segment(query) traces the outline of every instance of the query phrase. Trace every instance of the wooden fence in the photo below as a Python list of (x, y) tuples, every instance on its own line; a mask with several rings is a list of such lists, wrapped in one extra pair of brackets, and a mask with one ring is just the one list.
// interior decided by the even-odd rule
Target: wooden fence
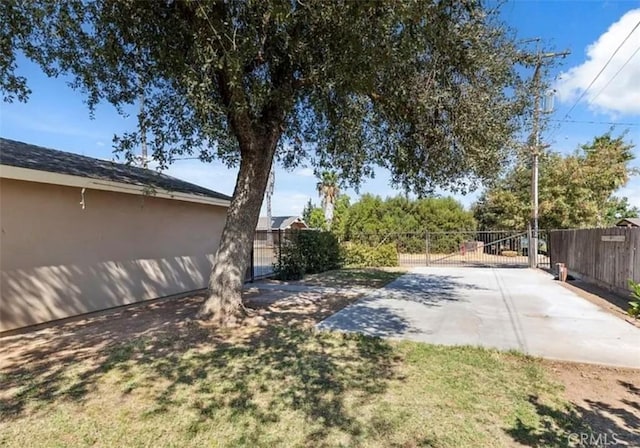
[(640, 282), (640, 228), (629, 228), (616, 227), (612, 228), (566, 230), (559, 230), (551, 231), (549, 249), (551, 261), (551, 267), (555, 268), (555, 263), (565, 263), (570, 275), (580, 279), (615, 291), (622, 294), (627, 295), (629, 291), (628, 280), (632, 279), (636, 282)]

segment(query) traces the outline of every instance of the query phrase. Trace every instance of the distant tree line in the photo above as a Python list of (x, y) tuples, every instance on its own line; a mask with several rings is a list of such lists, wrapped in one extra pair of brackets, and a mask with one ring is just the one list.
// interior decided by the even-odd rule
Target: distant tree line
[[(425, 248), (425, 232), (475, 230), (476, 223), (472, 213), (464, 209), (463, 205), (452, 198), (433, 197), (417, 199), (413, 199), (402, 196), (384, 198), (371, 194), (364, 194), (352, 205), (347, 195), (339, 195), (336, 199), (331, 229), (341, 241), (346, 241), (374, 246), (385, 243), (394, 243), (398, 245), (398, 250), (405, 252), (423, 252)], [(309, 226), (314, 228), (327, 229), (322, 208), (316, 207), (310, 200), (303, 212), (303, 217)], [(448, 246), (434, 249), (448, 250), (450, 245), (453, 249), (459, 244), (457, 240), (451, 243), (442, 239), (442, 244)]]
[[(348, 195), (337, 193), (336, 180), (325, 175), (317, 185), (323, 199), (322, 191), (331, 190), (332, 220), (330, 225), (326, 219), (326, 207), (318, 207), (310, 199), (303, 211), (303, 218), (310, 227), (325, 230), (331, 230), (340, 240), (372, 246), (393, 242), (399, 251), (417, 253), (425, 251), (425, 232), (443, 232), (497, 230), (526, 230), (531, 216), (531, 167), (527, 157), (523, 159), (487, 188), (470, 210), (466, 210), (460, 202), (450, 197), (411, 198), (404, 196), (383, 198), (372, 194), (365, 194), (352, 204)], [(541, 229), (594, 227), (612, 225), (621, 218), (639, 216), (640, 210), (630, 205), (628, 199), (614, 195), (638, 171), (631, 166), (634, 146), (625, 140), (625, 134), (615, 137), (608, 132), (581, 146), (571, 154), (548, 152), (540, 156), (539, 202), (539, 225)], [(446, 253), (457, 250), (460, 243), (474, 238), (473, 234), (443, 235), (431, 239), (431, 251)]]

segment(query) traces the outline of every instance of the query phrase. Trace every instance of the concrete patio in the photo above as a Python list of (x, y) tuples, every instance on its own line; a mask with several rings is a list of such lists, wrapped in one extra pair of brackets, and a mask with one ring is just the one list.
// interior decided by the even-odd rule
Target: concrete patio
[(357, 332), (384, 337), (404, 339), (444, 345), (472, 345), (507, 350), (515, 350), (541, 357), (561, 360), (640, 368), (640, 329), (614, 316), (563, 287), (548, 274), (541, 271), (528, 269), (466, 268), (423, 268), (417, 268), (381, 289), (368, 294), (360, 300), (318, 324), (319, 329)]

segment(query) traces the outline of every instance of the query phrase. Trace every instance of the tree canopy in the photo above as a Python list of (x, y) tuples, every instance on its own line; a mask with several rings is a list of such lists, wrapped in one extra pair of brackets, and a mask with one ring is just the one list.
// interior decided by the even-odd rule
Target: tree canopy
[(7, 100), (28, 98), (28, 81), (17, 74), (15, 60), (19, 51), (42, 66), (49, 75), (70, 74), (73, 78), (72, 86), (86, 92), (89, 108), (103, 100), (123, 109), (144, 95), (145, 109), (138, 117), (140, 127), (116, 138), (116, 150), (134, 152), (143, 138), (147, 140), (153, 159), (164, 165), (185, 154), (194, 154), (206, 161), (218, 156), (232, 165), (239, 163), (243, 140), (254, 134), (278, 132), (278, 158), (288, 167), (308, 159), (319, 164), (336, 166), (340, 178), (357, 184), (377, 164), (389, 168), (398, 183), (421, 192), (437, 186), (462, 186), (474, 179), (489, 177), (495, 172), (494, 162), (504, 156), (524, 106), (523, 97), (513, 93), (524, 87), (516, 72), (516, 65), (526, 60), (497, 18), (497, 10), (488, 11), (475, 1), (338, 2), (312, 1), (165, 1), (155, 2), (121, 1), (41, 0), (30, 2), (11, 0), (2, 3), (3, 31), (3, 65), (0, 69), (0, 84)]
[(28, 99), (28, 82), (17, 72), (16, 61), (20, 53), (39, 64), (49, 76), (71, 75), (72, 86), (84, 92), (90, 109), (100, 102), (109, 102), (124, 113), (142, 97), (145, 105), (137, 116), (138, 128), (114, 138), (114, 146), (130, 161), (143, 140), (152, 157), (162, 168), (179, 156), (192, 153), (205, 162), (218, 157), (231, 166), (239, 166), (238, 177), (211, 276), (211, 296), (203, 308), (201, 316), (211, 316), (223, 323), (242, 314), (240, 289), (273, 157), (288, 168), (306, 161), (320, 169), (334, 169), (343, 181), (356, 185), (378, 165), (389, 169), (394, 183), (423, 195), (439, 186), (463, 191), (496, 174), (496, 167), (506, 156), (527, 105), (526, 84), (518, 76), (517, 64), (531, 62), (515, 45), (513, 37), (498, 19), (498, 10), (488, 10), (477, 0), (410, 1), (405, 2), (253, 0), (201, 1), (76, 0), (0, 1), (1, 41), (0, 86), (7, 101)]
[[(625, 141), (625, 135), (615, 137), (608, 133), (594, 138), (592, 142), (580, 146), (574, 153), (567, 155), (551, 152), (543, 155), (540, 160), (539, 201), (539, 224), (542, 229), (589, 227), (614, 224), (619, 218), (636, 216), (639, 210), (628, 205), (627, 199), (616, 197), (615, 192), (627, 182), (634, 171), (630, 166), (633, 156), (633, 145)], [(525, 229), (531, 215), (531, 171), (529, 166), (521, 164), (510, 171), (499, 181), (485, 192), (474, 206), (474, 215), (482, 229)]]

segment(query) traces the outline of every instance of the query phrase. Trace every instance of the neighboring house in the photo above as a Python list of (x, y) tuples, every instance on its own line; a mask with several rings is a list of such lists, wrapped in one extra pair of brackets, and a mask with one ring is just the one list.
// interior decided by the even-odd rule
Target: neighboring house
[(270, 225), (268, 225), (268, 217), (260, 217), (256, 229), (254, 244), (263, 244), (262, 242), (268, 241), (269, 229), (272, 233), (272, 240), (273, 244), (278, 245), (280, 242), (280, 237), (281, 233), (291, 230), (306, 229), (308, 227), (304, 221), (298, 216), (278, 216), (272, 218)]
[(266, 231), (270, 229), (276, 232), (280, 230), (299, 229), (303, 229), (308, 227), (304, 221), (300, 217), (296, 216), (278, 216), (273, 218), (272, 216), (271, 225), (267, 224), (268, 217), (260, 217), (258, 223), (256, 230), (261, 231)]
[(619, 221), (616, 224), (617, 227), (629, 227), (636, 228), (640, 227), (640, 218), (624, 218)]
[(230, 200), (229, 196), (153, 171), (0, 138), (0, 332), (30, 325), (155, 298), (177, 294), (206, 287), (212, 258), (219, 242)]

